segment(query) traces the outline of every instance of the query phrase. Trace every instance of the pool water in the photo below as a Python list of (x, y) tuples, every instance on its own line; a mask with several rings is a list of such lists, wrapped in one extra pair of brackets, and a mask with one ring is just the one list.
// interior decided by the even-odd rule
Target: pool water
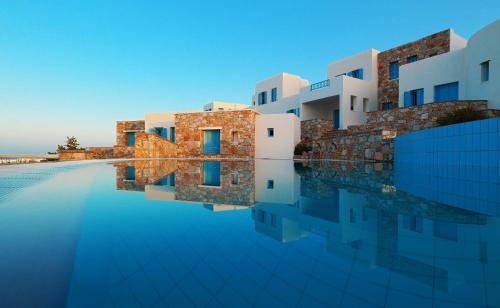
[[(0, 168), (0, 307), (500, 307), (500, 235), (498, 170), (480, 170), (478, 174), (495, 172), (486, 183), (480, 177), (462, 178), (433, 175), (390, 165), (329, 162), (308, 163), (270, 160), (216, 162), (161, 160), (85, 163), (62, 163)], [(477, 182), (490, 188), (468, 191), (460, 185), (476, 187)]]

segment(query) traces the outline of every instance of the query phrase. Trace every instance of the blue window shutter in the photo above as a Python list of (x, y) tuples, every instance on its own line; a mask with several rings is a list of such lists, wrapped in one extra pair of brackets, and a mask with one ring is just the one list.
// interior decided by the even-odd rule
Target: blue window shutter
[(167, 128), (163, 127), (161, 129), (161, 137), (163, 138), (167, 138)]
[(436, 102), (449, 101), (458, 100), (459, 94), (459, 86), (458, 82), (454, 82), (452, 83), (440, 85), (434, 87), (435, 92), (434, 94), (434, 98)]
[(407, 91), (405, 92), (404, 93), (404, 107), (410, 107), (412, 105), (411, 102), (411, 91)]
[(399, 62), (397, 61), (390, 63), (390, 78), (391, 80), (398, 79), (399, 77)]
[(363, 69), (359, 69), (358, 72), (359, 70), (358, 74), (358, 78), (362, 80), (363, 78)]
[(149, 131), (151, 133), (156, 133), (156, 128), (150, 128)]
[(419, 89), (415, 91), (417, 92), (416, 93), (417, 97), (416, 96), (417, 105), (422, 105), (424, 102), (424, 89)]
[(175, 142), (175, 127), (170, 127), (170, 141)]

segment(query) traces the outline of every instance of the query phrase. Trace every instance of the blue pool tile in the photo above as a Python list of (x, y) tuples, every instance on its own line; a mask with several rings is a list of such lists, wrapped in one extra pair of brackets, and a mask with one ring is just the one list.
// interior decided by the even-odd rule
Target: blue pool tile
[(208, 290), (196, 279), (192, 273), (186, 276), (178, 285), (178, 286), (188, 298), (190, 298), (193, 303), (198, 307), (204, 307), (212, 300), (212, 296)]
[(174, 283), (167, 271), (157, 262), (153, 262), (150, 264), (145, 266), (144, 269), (145, 274), (148, 280), (152, 283), (153, 287), (159, 294), (162, 297), (166, 296), (170, 292), (171, 292), (174, 286)]
[(123, 283), (111, 289), (109, 293), (112, 301), (116, 308), (117, 307), (141, 307), (141, 305), (135, 297), (128, 286), (127, 283)]
[(357, 297), (373, 304), (381, 306), (385, 305), (386, 295), (388, 287), (365, 281), (363, 278), (351, 277), (348, 284), (346, 291), (351, 294), (357, 296)]
[(305, 294), (322, 303), (331, 306), (338, 306), (342, 299), (343, 292), (334, 287), (331, 286), (319, 280), (315, 279), (311, 279), (308, 284), (304, 292)]
[(167, 307), (188, 307), (186, 308), (196, 307), (196, 306), (187, 295), (183, 293), (181, 289), (177, 286), (170, 294), (161, 300), (169, 306)]
[(328, 305), (327, 305), (318, 301), (311, 297), (307, 295), (303, 295), (300, 301), (297, 306), (299, 308), (309, 308), (313, 307), (322, 308), (333, 307)]
[(385, 307), (391, 308), (408, 307), (418, 307), (420, 308), (433, 307), (433, 302), (432, 298), (425, 297), (401, 291), (395, 290), (389, 290), (387, 297), (387, 302)]

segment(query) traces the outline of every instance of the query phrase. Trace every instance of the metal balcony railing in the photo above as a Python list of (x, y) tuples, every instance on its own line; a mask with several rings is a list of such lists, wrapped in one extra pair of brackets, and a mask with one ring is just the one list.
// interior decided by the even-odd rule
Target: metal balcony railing
[(313, 91), (322, 88), (330, 86), (330, 79), (328, 79), (326, 80), (312, 84), (310, 86), (310, 91)]

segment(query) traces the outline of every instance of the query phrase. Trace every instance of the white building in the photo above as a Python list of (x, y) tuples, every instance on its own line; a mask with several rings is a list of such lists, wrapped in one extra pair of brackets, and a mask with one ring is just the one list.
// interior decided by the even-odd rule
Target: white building
[(377, 57), (378, 51), (371, 49), (343, 60), (328, 65), (326, 80), (312, 84), (298, 76), (285, 73), (272, 77), (257, 84), (255, 93), (253, 97), (253, 105), (256, 111), (263, 113), (295, 113), (301, 120), (320, 119), (333, 120), (334, 127), (344, 129), (349, 125), (362, 124), (365, 120), (365, 111), (375, 111), (377, 107)]
[(450, 52), (404, 65), (400, 68), (400, 77), (399, 106), (403, 107), (410, 104), (409, 99), (409, 93), (418, 89), (423, 92), (423, 104), (427, 103), (448, 100), (488, 100), (490, 109), (500, 109), (500, 19), (475, 33), (467, 42)]
[[(500, 57), (500, 19), (479, 31), (470, 38), (469, 42), (450, 29), (383, 52), (371, 49), (328, 65), (326, 80), (311, 84), (307, 80), (295, 75), (283, 73), (257, 83), (251, 104), (255, 110), (263, 114), (294, 113), (302, 120), (319, 119), (332, 120), (334, 128), (345, 129), (351, 125), (365, 124), (367, 112), (392, 108), (393, 106), (404, 107), (440, 101), (467, 100), (489, 100), (489, 108), (500, 109), (500, 89), (499, 85)], [(445, 43), (445, 48), (439, 45), (441, 38)], [(396, 97), (388, 99), (394, 92)]]
[(203, 106), (203, 111), (218, 111), (235, 110), (239, 110), (249, 108), (249, 106), (245, 104), (236, 103), (232, 103), (219, 101), (213, 101)]

